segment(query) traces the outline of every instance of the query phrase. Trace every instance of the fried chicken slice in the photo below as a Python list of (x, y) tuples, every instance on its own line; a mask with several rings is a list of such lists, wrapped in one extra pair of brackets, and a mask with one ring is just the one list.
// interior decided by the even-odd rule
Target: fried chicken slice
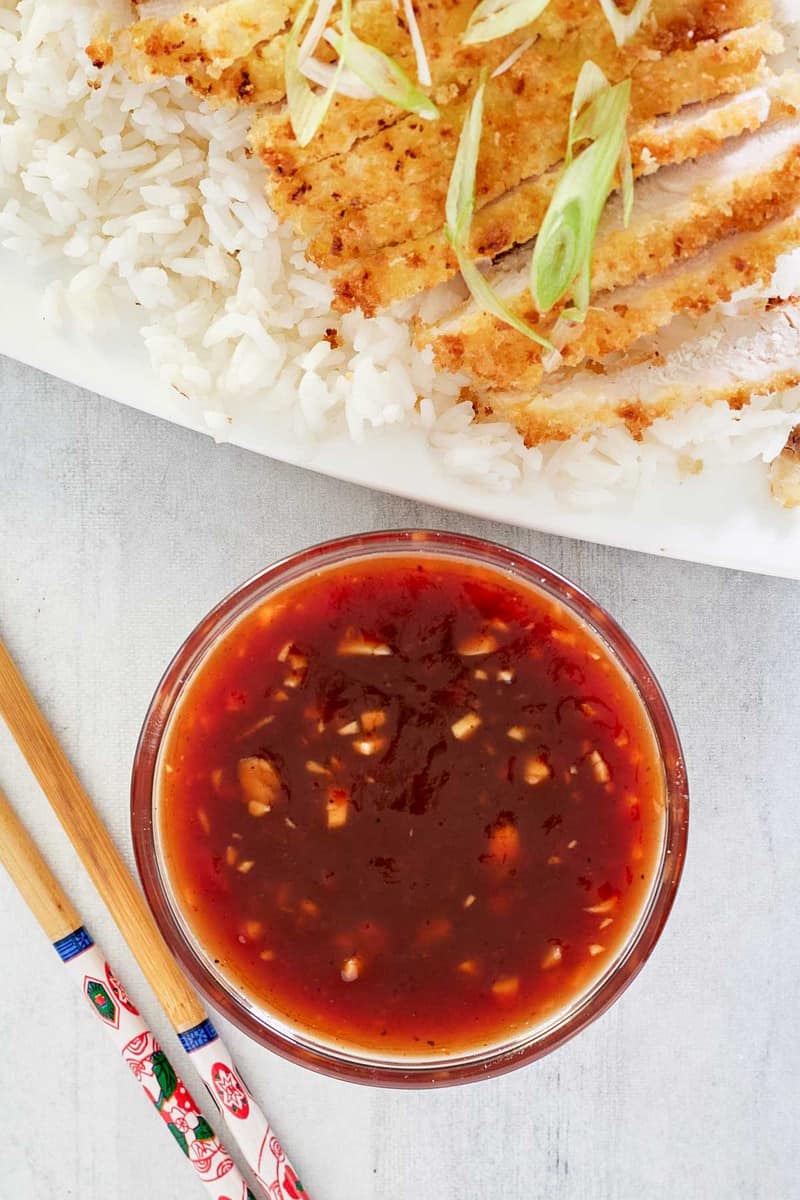
[(272, 38), (284, 28), (297, 7), (297, 0), (223, 0), (209, 7), (197, 5), (179, 9), (168, 18), (144, 17), (117, 35), (119, 55), (133, 75), (191, 76), (195, 72), (202, 72), (210, 79), (220, 78), (224, 71), (251, 53), (258, 44)]
[[(800, 204), (800, 121), (795, 120), (734, 140), (729, 146), (694, 163), (664, 169), (639, 183), (630, 226), (623, 228), (619, 196), (608, 204), (601, 220), (593, 261), (592, 306), (582, 326), (573, 326), (573, 341), (564, 348), (564, 365), (578, 363), (585, 357), (599, 358), (623, 346), (682, 308), (701, 312), (739, 286), (765, 280), (764, 269), (800, 235), (795, 217), (783, 222)], [(469, 302), (434, 325), (418, 330), (418, 342), (432, 345), (440, 367), (472, 373), (488, 386), (498, 388), (528, 388), (539, 383), (547, 357), (540, 346)], [(530, 249), (515, 251), (488, 273), (491, 281), (506, 302), (550, 339), (558, 327), (559, 309), (544, 315), (537, 314), (528, 288)], [(745, 234), (776, 222), (764, 240)], [(669, 275), (675, 263), (683, 265)]]
[[(701, 106), (689, 106), (669, 118), (657, 119), (631, 131), (630, 136), (635, 176), (640, 178), (651, 174), (659, 168), (711, 153), (729, 139), (797, 114), (800, 109), (800, 75), (768, 76), (763, 86)], [(391, 302), (406, 299), (457, 275), (458, 265), (442, 229), (361, 257), (336, 275), (334, 307), (344, 312), (359, 307), (369, 316)], [(474, 259), (494, 258), (535, 236), (555, 185), (559, 168), (528, 180), (476, 211), (472, 226), (470, 247)], [(637, 186), (637, 202), (643, 185)]]
[[(505, 341), (492, 346), (491, 362), (482, 361), (476, 351), (481, 343), (466, 342), (470, 353), (464, 356), (462, 370), (489, 386), (524, 391), (534, 390), (555, 371), (600, 361), (612, 354), (627, 350), (641, 337), (663, 328), (679, 313), (698, 315), (710, 311), (717, 303), (729, 301), (742, 288), (770, 283), (778, 257), (800, 244), (800, 209), (749, 233), (738, 233), (715, 243), (696, 257), (682, 260), (662, 274), (646, 277), (627, 287), (616, 288), (595, 297), (583, 323), (570, 323), (551, 318), (538, 322), (540, 330), (551, 339), (558, 351), (551, 354), (518, 333), (513, 355)], [(763, 214), (753, 213), (756, 222)]]
[(690, 315), (677, 316), (664, 330), (639, 340), (629, 351), (606, 361), (601, 368), (562, 372), (548, 380), (531, 397), (515, 392), (483, 392), (474, 398), (480, 416), (512, 422), (529, 445), (549, 440), (561, 440), (602, 427), (625, 426), (637, 437), (657, 418), (671, 416), (696, 404), (724, 400), (734, 408), (741, 408), (755, 396), (772, 394), (800, 384), (800, 297), (780, 301), (764, 295), (741, 306), (733, 316), (720, 308), (698, 320)]
[[(532, 32), (538, 36), (540, 47), (557, 47), (566, 39), (569, 48), (580, 30), (582, 44), (608, 42), (608, 27), (598, 0), (553, 0), (533, 25), (477, 47), (464, 45), (460, 37), (475, 6), (474, 0), (460, 0), (444, 6), (430, 0), (419, 5), (418, 22), (429, 60), (433, 82), (431, 93), (436, 102), (446, 106), (468, 90), (483, 65), (491, 71), (503, 64), (511, 53), (530, 42)], [(283, 177), (334, 154), (344, 154), (358, 142), (398, 123), (406, 116), (400, 108), (378, 99), (366, 103), (338, 96), (329, 117), (308, 147), (298, 147), (285, 110), (270, 110), (258, 116), (251, 133), (251, 145)], [(767, 0), (737, 0), (733, 16), (729, 4), (704, 0), (655, 0), (644, 27), (637, 33), (634, 44), (662, 55), (678, 44), (684, 45), (702, 28), (708, 38), (732, 29), (732, 22), (747, 26), (769, 16)], [(409, 39), (402, 12), (395, 13), (395, 31), (368, 27), (361, 36), (396, 57), (413, 77), (415, 69)], [(382, 0), (384, 17), (393, 10)], [(357, 20), (362, 9), (355, 8)]]
[[(347, 154), (326, 159), (267, 186), (273, 208), (311, 239), (309, 254), (316, 263), (335, 270), (351, 259), (443, 227), (444, 203), (467, 98), (442, 110), (441, 120), (430, 123), (412, 115), (386, 133), (359, 143)], [(582, 59), (576, 59), (558, 78), (558, 89), (528, 87), (517, 95), (515, 67), (487, 88), (483, 133), (476, 185), (476, 205), (480, 208), (531, 177), (542, 174), (562, 159), (572, 94)], [(652, 61), (643, 61), (632, 68), (631, 119), (634, 125), (679, 111), (682, 106), (745, 90), (761, 80), (765, 52), (779, 49), (780, 39), (768, 25), (758, 25)], [(595, 57), (612, 82), (627, 77), (631, 65), (615, 50)], [(522, 79), (542, 68), (530, 62), (523, 67)]]

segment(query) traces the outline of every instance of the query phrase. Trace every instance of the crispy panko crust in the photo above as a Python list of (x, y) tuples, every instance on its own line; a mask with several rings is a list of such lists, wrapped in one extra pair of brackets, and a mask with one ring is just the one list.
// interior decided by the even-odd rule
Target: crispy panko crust
[(531, 395), (517, 392), (473, 392), (470, 396), (480, 419), (509, 421), (519, 430), (528, 445), (567, 439), (603, 427), (624, 426), (637, 438), (657, 419), (677, 414), (696, 403), (711, 404), (722, 399), (735, 409), (741, 409), (754, 397), (777, 393), (800, 384), (800, 305), (796, 296), (787, 300), (763, 299), (751, 318), (749, 332), (726, 343), (724, 333), (719, 340), (689, 334), (668, 351), (660, 350), (658, 337), (643, 340), (632, 354), (620, 356), (621, 362), (578, 372), (564, 372), (564, 377)]
[[(283, 61), (288, 26), (299, 6), (299, 0), (269, 0), (274, 7), (264, 14), (262, 0), (223, 0), (211, 10), (192, 6), (165, 20), (145, 18), (128, 27), (116, 40), (127, 63), (136, 75), (155, 74), (184, 76), (191, 87), (214, 103), (274, 104), (285, 96)], [(487, 56), (459, 42), (474, 5), (474, 0), (422, 0), (417, 7), (417, 18), (439, 84), (460, 73), (466, 81)], [(352, 10), (356, 34), (413, 69), (414, 58), (404, 17), (384, 0), (357, 0)], [(586, 20), (598, 18), (596, 0), (553, 0), (537, 24), (537, 30), (546, 36), (561, 37)], [(486, 61), (500, 61), (524, 36), (520, 34), (491, 43)], [(373, 108), (372, 131), (400, 116), (397, 108), (382, 101)], [(284, 115), (266, 114), (264, 118), (264, 136), (271, 140), (289, 128)], [(361, 104), (350, 102), (344, 105), (343, 118), (361, 120)], [(680, 9), (680, 0), (663, 0), (674, 8)], [(325, 57), (325, 47), (318, 47), (317, 57)]]
[(188, 7), (168, 19), (145, 18), (126, 28), (117, 38), (127, 66), (139, 74), (186, 76), (196, 72), (205, 73), (209, 79), (219, 78), (223, 72), (247, 57), (261, 43), (283, 30), (297, 6), (297, 0), (225, 0), (211, 7)]
[[(800, 76), (788, 76), (776, 81), (771, 101), (765, 106), (763, 93), (734, 96), (727, 105), (695, 115), (687, 122), (673, 122), (663, 131), (657, 122), (647, 122), (638, 130), (632, 129), (630, 138), (635, 176), (642, 178), (658, 168), (696, 158), (716, 150), (726, 140), (796, 114), (800, 109)], [(361, 257), (336, 276), (334, 306), (342, 312), (359, 307), (369, 316), (388, 303), (409, 298), (458, 274), (457, 262), (442, 230)], [(469, 245), (474, 258), (493, 258), (534, 237), (549, 202), (558, 175), (549, 173), (523, 182), (519, 186), (475, 212)]]
[[(703, 314), (744, 287), (769, 283), (778, 257), (800, 243), (800, 213), (796, 211), (789, 216), (759, 228), (771, 206), (758, 210), (751, 208), (728, 226), (745, 230), (749, 219), (757, 231), (737, 234), (716, 243), (701, 255), (685, 259), (666, 273), (647, 277), (634, 285), (598, 294), (581, 325), (557, 326), (553, 315), (537, 323), (540, 331), (560, 346), (560, 354), (553, 367), (559, 369), (581, 366), (587, 359), (598, 362), (614, 353), (626, 350), (638, 339), (666, 325), (677, 313)], [(468, 335), (461, 340), (464, 350), (457, 367), (491, 388), (536, 389), (546, 372), (547, 355), (538, 345), (506, 325), (492, 331), (495, 337)], [(448, 360), (444, 365), (456, 367)]]
[[(321, 265), (336, 269), (349, 259), (442, 228), (447, 186), (469, 96), (465, 96), (444, 107), (436, 123), (409, 115), (383, 133), (360, 142), (346, 155), (328, 157), (287, 177), (274, 178), (268, 190), (273, 207), (302, 233), (312, 236), (310, 256)], [(589, 46), (565, 62), (558, 47), (543, 48), (538, 41), (512, 68), (487, 86), (483, 133), (476, 188), (478, 209), (525, 180), (549, 170), (563, 155), (571, 99), (580, 66)], [(594, 58), (612, 81), (631, 76), (633, 85), (631, 110), (634, 123), (673, 113), (686, 104), (702, 102), (752, 86), (761, 75), (764, 52), (778, 45), (774, 32), (764, 24), (715, 39), (701, 40), (691, 49), (681, 49), (656, 60), (630, 63), (636, 48), (617, 49), (612, 42), (591, 47)], [(525, 84), (531, 78), (545, 78), (545, 86), (535, 88)]]
[[(431, 94), (438, 105), (447, 106), (469, 91), (482, 66), (492, 71), (506, 60), (510, 54), (530, 40), (530, 30), (525, 28), (480, 46), (462, 45), (460, 38), (475, 5), (473, 0), (449, 0), (444, 6), (437, 0), (418, 5), (418, 23), (428, 54), (433, 83)], [(264, 113), (254, 124), (251, 139), (253, 147), (278, 174), (286, 176), (334, 154), (345, 153), (358, 142), (401, 122), (405, 116), (401, 109), (379, 99), (368, 104), (343, 97), (337, 99), (335, 112), (308, 146), (298, 147), (285, 110)], [(579, 31), (583, 45), (609, 37), (607, 24), (597, 0), (552, 0), (534, 26), (541, 47), (557, 46), (565, 39), (570, 47)], [(635, 44), (648, 47), (648, 52), (664, 53), (669, 43), (654, 22), (671, 30), (670, 38), (685, 44), (690, 35), (696, 36), (694, 14), (708, 7), (702, 0), (656, 0), (647, 25), (636, 38)], [(415, 67), (403, 13), (393, 13), (384, 0), (380, 0), (383, 25), (366, 26), (361, 36), (396, 57), (413, 77)], [(748, 0), (743, 26), (761, 19), (769, 12), (764, 0)], [(705, 13), (703, 26), (723, 33), (730, 25)], [(354, 11), (356, 33), (362, 9), (357, 6)]]
[[(139, 78), (149, 73), (185, 77), (190, 86), (214, 103), (272, 103), (284, 97), (283, 58), (286, 32), (300, 0), (222, 0), (210, 8), (189, 4), (168, 18), (141, 18), (114, 40), (132, 73)], [(460, 46), (460, 38), (474, 6), (474, 0), (417, 0), (416, 15), (430, 57), (436, 84), (450, 79), (455, 74), (473, 73), (485, 62), (499, 64), (526, 35), (524, 30), (480, 48)], [(354, 27), (361, 36), (413, 69), (413, 55), (405, 22), (385, 0), (355, 0)], [(560, 39), (580, 25), (602, 19), (596, 0), (552, 0), (536, 22), (536, 35)], [(656, 24), (666, 16), (677, 17), (687, 6), (686, 0), (658, 0), (638, 37), (653, 37)], [(389, 122), (395, 119), (399, 110), (383, 104)], [(346, 119), (358, 112), (357, 103), (344, 110)]]

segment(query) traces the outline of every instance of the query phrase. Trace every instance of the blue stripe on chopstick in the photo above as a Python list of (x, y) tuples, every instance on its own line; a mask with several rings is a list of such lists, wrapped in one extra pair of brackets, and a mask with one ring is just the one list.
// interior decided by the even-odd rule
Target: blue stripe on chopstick
[(94, 942), (84, 926), (82, 926), (53, 943), (55, 949), (64, 963), (67, 963), (93, 946)]
[(218, 1039), (218, 1033), (209, 1019), (205, 1019), (204, 1021), (192, 1028), (178, 1035), (181, 1043), (187, 1053), (191, 1053)]

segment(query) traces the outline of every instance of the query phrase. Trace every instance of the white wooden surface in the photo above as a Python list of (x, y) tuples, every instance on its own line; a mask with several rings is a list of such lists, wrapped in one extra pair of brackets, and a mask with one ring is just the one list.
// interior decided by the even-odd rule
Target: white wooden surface
[[(272, 559), (323, 537), (369, 528), (421, 524), (489, 534), (545, 559), (595, 593), (629, 629), (663, 682), (683, 738), (693, 791), (689, 858), (676, 908), (651, 962), (617, 1006), (574, 1042), (544, 1061), (494, 1082), (435, 1093), (384, 1093), (315, 1077), (230, 1034), (255, 1090), (272, 1115), (315, 1200), (766, 1200), (799, 1198), (800, 1050), (796, 1029), (800, 989), (797, 822), (800, 793), (799, 584), (684, 564), (514, 530), (373, 493), (234, 450), (104, 401), (5, 360), (0, 369), (0, 627), (124, 850), (129, 855), (127, 800), (130, 761), (143, 712), (162, 668), (186, 632), (225, 591)], [(3, 1033), (0, 1078), (0, 1199), (5, 1200), (170, 1200), (202, 1194), (95, 1023), (72, 993), (60, 965), (4, 876), (0, 880), (0, 1019)], [(0, 731), (0, 783), (21, 809), (58, 874), (170, 1050), (174, 1042), (15, 750)]]

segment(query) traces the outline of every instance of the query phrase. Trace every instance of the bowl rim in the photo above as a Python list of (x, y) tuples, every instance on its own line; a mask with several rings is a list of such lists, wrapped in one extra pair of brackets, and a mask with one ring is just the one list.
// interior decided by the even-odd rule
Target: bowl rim
[[(688, 783), (680, 741), (667, 701), (646, 660), (619, 624), (588, 593), (556, 571), (520, 551), (481, 537), (427, 529), (400, 529), (353, 534), (321, 542), (277, 560), (225, 595), (190, 632), (167, 666), (149, 704), (135, 750), (131, 782), (131, 825), (135, 859), (145, 894), (164, 940), (201, 994), (228, 1019), (257, 1042), (296, 1063), (334, 1077), (376, 1086), (424, 1088), (491, 1078), (551, 1053), (599, 1017), (627, 988), (651, 955), (672, 907), (685, 860), (688, 829)], [(536, 587), (568, 606), (611, 654), (637, 694), (650, 721), (664, 775), (666, 821), (661, 858), (648, 899), (623, 950), (607, 972), (545, 1028), (520, 1035), (514, 1043), (484, 1048), (447, 1060), (408, 1060), (340, 1050), (281, 1024), (268, 1025), (209, 968), (197, 938), (190, 940), (175, 916), (158, 855), (154, 815), (159, 754), (172, 715), (191, 676), (212, 648), (257, 603), (301, 578), (352, 561), (373, 557), (404, 557), (414, 553), (479, 562)]]

